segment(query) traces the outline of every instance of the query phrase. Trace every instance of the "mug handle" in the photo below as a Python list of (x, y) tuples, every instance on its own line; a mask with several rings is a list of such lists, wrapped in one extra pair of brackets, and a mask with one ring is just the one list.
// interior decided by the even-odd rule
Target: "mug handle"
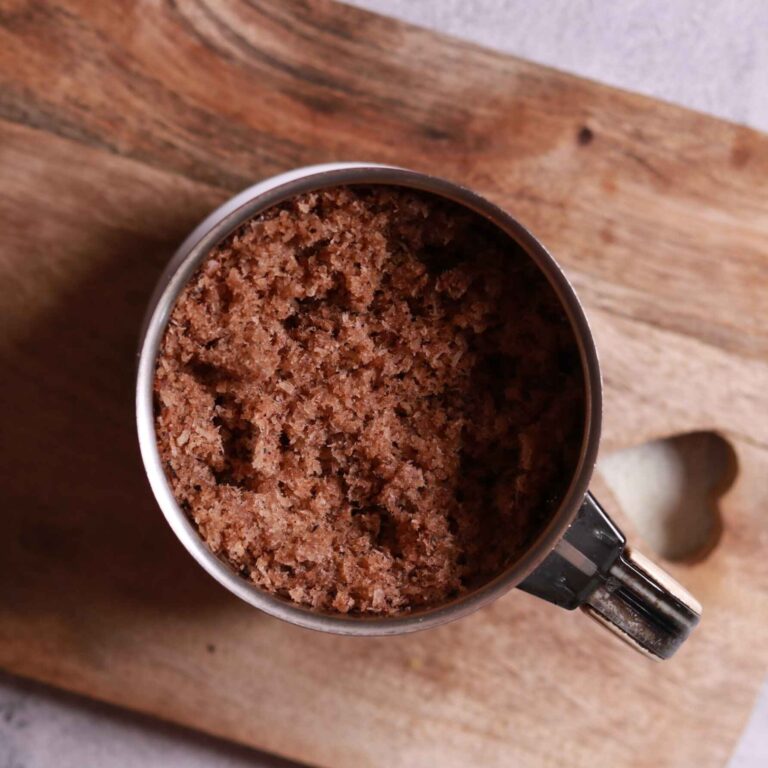
[(628, 547), (624, 536), (591, 494), (587, 493), (575, 519), (550, 554), (519, 586), (523, 590), (570, 610), (580, 608), (632, 646), (655, 660), (670, 659), (699, 622), (702, 610), (698, 601), (662, 569)]

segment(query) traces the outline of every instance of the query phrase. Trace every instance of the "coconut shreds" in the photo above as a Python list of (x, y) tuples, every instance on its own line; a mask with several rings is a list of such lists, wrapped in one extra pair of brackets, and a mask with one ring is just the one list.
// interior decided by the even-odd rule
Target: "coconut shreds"
[(583, 431), (583, 379), (572, 332), (549, 284), (519, 247), (476, 214), (435, 197), (396, 187), (340, 187), (298, 196), (247, 222), (211, 252), (178, 298), (161, 346), (155, 380), (156, 429), (159, 448), (173, 491), (209, 548), (262, 589), (321, 611), (389, 615), (440, 604), (492, 578), (515, 560), (550, 517), (573, 475)]

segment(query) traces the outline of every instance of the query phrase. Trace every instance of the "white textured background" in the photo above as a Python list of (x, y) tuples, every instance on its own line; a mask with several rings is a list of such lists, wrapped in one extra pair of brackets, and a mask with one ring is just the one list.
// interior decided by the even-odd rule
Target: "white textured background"
[(768, 131), (768, 2), (764, 0), (344, 0), (349, 4), (363, 7), (579, 75), (666, 100)]
[[(571, 72), (664, 99), (768, 131), (768, 0), (351, 0), (355, 4)], [(292, 764), (30, 683), (0, 675), (0, 768), (102, 768), (146, 768), (154, 765), (216, 768), (281, 767)], [(768, 689), (764, 689), (751, 721), (729, 768), (765, 768), (768, 764)]]

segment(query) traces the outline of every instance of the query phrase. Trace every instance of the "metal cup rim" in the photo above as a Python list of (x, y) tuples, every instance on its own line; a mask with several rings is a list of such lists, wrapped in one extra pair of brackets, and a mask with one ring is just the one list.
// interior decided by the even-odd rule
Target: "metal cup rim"
[[(465, 187), (440, 178), (402, 168), (369, 163), (332, 163), (300, 168), (267, 179), (244, 190), (211, 213), (179, 247), (159, 281), (147, 311), (141, 335), (136, 386), (136, 416), (140, 449), (147, 477), (164, 516), (186, 549), (209, 574), (236, 596), (268, 614), (301, 627), (345, 635), (371, 636), (399, 634), (434, 627), (470, 614), (515, 587), (542, 562), (562, 536), (576, 514), (589, 485), (597, 455), (602, 417), (602, 386), (598, 356), (588, 321), (574, 290), (554, 258), (530, 232), (507, 212)], [(249, 218), (295, 195), (323, 188), (350, 184), (381, 184), (413, 188), (441, 196), (479, 213), (519, 243), (547, 277), (571, 322), (579, 348), (585, 380), (585, 413), (584, 436), (577, 466), (568, 489), (552, 518), (526, 552), (514, 563), (487, 584), (439, 606), (392, 617), (353, 616), (318, 612), (272, 595), (241, 577), (208, 549), (174, 497), (162, 467), (155, 436), (152, 391), (157, 352), (171, 311), (180, 291), (212, 248)]]

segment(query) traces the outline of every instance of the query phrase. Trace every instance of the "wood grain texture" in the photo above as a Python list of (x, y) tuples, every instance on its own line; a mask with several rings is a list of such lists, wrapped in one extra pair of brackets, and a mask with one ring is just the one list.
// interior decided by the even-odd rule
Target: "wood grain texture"
[[(23, 2), (0, 0), (0, 291), (3, 424), (0, 491), (5, 547), (0, 563), (0, 666), (308, 762), (336, 766), (423, 765), (722, 766), (740, 731), (768, 662), (768, 482), (768, 136), (582, 80), (328, 2)], [(606, 387), (605, 450), (691, 429), (715, 429), (732, 442), (739, 462), (738, 478), (723, 500), (720, 543), (702, 563), (668, 566), (706, 606), (703, 625), (675, 660), (659, 666), (634, 656), (594, 624), (518, 593), (465, 620), (416, 636), (368, 640), (324, 636), (284, 625), (241, 604), (204, 575), (169, 532), (143, 478), (133, 428), (133, 365), (139, 322), (152, 285), (177, 242), (216, 202), (259, 178), (306, 162), (359, 158), (405, 165), (466, 183), (505, 207), (538, 234), (562, 263), (584, 301), (601, 351)]]

